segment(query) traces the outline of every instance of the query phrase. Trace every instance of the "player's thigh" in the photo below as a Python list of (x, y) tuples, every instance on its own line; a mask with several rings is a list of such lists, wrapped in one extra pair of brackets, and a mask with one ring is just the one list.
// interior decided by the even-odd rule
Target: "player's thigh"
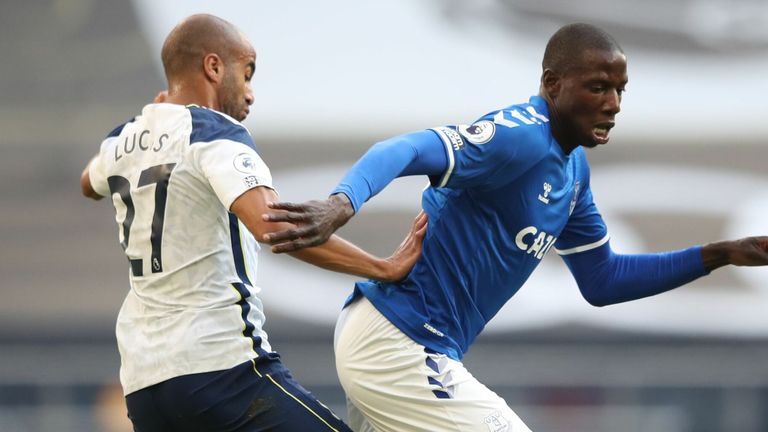
[(240, 432), (263, 431), (288, 432), (303, 431), (344, 432), (353, 431), (326, 406), (307, 390), (291, 377), (288, 369), (263, 375), (266, 388), (260, 393), (275, 403), (272, 408), (258, 416), (254, 416), (252, 420), (236, 430)]
[(355, 406), (349, 398), (347, 398), (346, 403), (348, 419), (347, 420), (350, 427), (356, 432), (374, 432), (376, 431), (371, 424), (366, 418), (362, 412)]
[(340, 380), (352, 404), (377, 431), (483, 431), (528, 432), (528, 428), (508, 406), (504, 400), (474, 378), (461, 363), (441, 354), (429, 352), (399, 331), (366, 300), (362, 299), (352, 304), (337, 329), (335, 345), (337, 369)]
[[(382, 432), (408, 431), (415, 432), (474, 432), (530, 432), (530, 430), (503, 399), (474, 378), (459, 362), (441, 359), (439, 369), (415, 367), (376, 369), (354, 373), (353, 382), (346, 382), (345, 387), (351, 402), (364, 418), (359, 424), (369, 423), (374, 430)], [(425, 364), (433, 358), (425, 352), (421, 358)], [(355, 418), (350, 413), (350, 422)]]
[(126, 404), (129, 417), (133, 425), (135, 432), (167, 432), (175, 430), (165, 419), (164, 414), (155, 402), (152, 393), (152, 388), (137, 391), (126, 396)]
[(310, 393), (294, 380), (287, 369), (278, 361), (258, 361), (246, 362), (229, 370), (178, 377), (158, 385), (154, 390), (155, 399), (174, 429), (185, 432), (206, 431), (248, 432), (265, 431), (285, 432), (298, 431), (346, 432), (351, 430)]

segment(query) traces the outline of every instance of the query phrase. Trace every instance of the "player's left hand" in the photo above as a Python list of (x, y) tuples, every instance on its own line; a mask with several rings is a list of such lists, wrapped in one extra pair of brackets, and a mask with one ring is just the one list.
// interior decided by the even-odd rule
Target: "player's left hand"
[(725, 241), (713, 243), (706, 245), (701, 249), (705, 267), (710, 271), (725, 265), (746, 266), (763, 266), (768, 265), (768, 236), (758, 236), (756, 237), (748, 237), (731, 241)]
[(749, 237), (733, 241), (730, 256), (730, 264), (738, 266), (761, 266), (768, 265), (768, 237)]
[(425, 212), (421, 211), (415, 219), (409, 232), (403, 241), (393, 253), (386, 261), (390, 263), (391, 267), (386, 278), (381, 279), (385, 282), (393, 282), (401, 280), (405, 278), (411, 270), (421, 255), (423, 240), (426, 234), (428, 218)]

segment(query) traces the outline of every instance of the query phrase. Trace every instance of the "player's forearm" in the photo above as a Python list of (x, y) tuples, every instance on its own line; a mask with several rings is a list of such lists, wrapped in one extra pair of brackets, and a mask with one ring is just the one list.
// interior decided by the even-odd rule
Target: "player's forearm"
[(430, 131), (423, 131), (400, 136), (375, 144), (366, 153), (347, 173), (332, 194), (342, 193), (349, 197), (353, 209), (356, 213), (364, 202), (384, 189), (391, 181), (400, 176), (421, 174), (426, 175), (435, 175), (442, 174), (447, 167), (447, 158), (442, 144), (434, 133)]
[(392, 269), (389, 261), (369, 254), (353, 244), (335, 235), (330, 237), (328, 241), (322, 245), (290, 253), (291, 256), (324, 269), (356, 276), (384, 281), (392, 281)]
[(681, 286), (709, 273), (703, 262), (700, 246), (672, 252), (629, 255), (616, 254), (611, 251), (608, 243), (597, 249), (564, 257), (569, 268), (574, 276), (585, 299), (595, 306), (602, 306), (634, 300), (659, 294)]

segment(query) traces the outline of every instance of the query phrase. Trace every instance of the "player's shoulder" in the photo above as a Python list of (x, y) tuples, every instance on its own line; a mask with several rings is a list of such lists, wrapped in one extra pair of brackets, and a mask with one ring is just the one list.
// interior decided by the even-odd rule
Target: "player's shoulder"
[(536, 153), (546, 153), (551, 147), (551, 133), (549, 125), (549, 115), (546, 103), (541, 97), (534, 96), (527, 102), (512, 105), (489, 112), (470, 125), (457, 125), (456, 130), (466, 141), (472, 144), (483, 144), (493, 142), (516, 148), (516, 152), (521, 148), (531, 156)]
[(132, 117), (131, 119), (127, 121), (120, 124), (109, 132), (105, 137), (104, 140), (117, 137), (121, 134), (125, 127), (136, 120), (136, 117)]
[(481, 120), (493, 121), (498, 127), (503, 128), (510, 133), (522, 135), (548, 135), (549, 131), (549, 113), (547, 105), (543, 98), (539, 96), (532, 96), (527, 102), (511, 105), (501, 109), (495, 110), (485, 115)]
[(585, 177), (583, 176), (589, 177), (590, 169), (586, 153), (583, 147), (579, 146), (573, 150), (570, 155), (570, 162), (574, 164), (574, 168), (579, 176)]
[(219, 140), (228, 140), (238, 142), (255, 149), (255, 145), (249, 132), (240, 122), (225, 114), (214, 110), (193, 105), (186, 106), (190, 114), (192, 126), (190, 136), (190, 144), (209, 142)]

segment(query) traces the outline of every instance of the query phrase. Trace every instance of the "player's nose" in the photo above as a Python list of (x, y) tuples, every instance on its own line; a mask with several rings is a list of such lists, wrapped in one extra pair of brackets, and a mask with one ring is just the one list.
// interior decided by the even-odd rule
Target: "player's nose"
[(620, 107), (621, 103), (621, 96), (618, 91), (611, 91), (606, 93), (606, 97), (603, 106), (603, 110), (613, 115), (615, 115), (619, 113), (621, 109)]

